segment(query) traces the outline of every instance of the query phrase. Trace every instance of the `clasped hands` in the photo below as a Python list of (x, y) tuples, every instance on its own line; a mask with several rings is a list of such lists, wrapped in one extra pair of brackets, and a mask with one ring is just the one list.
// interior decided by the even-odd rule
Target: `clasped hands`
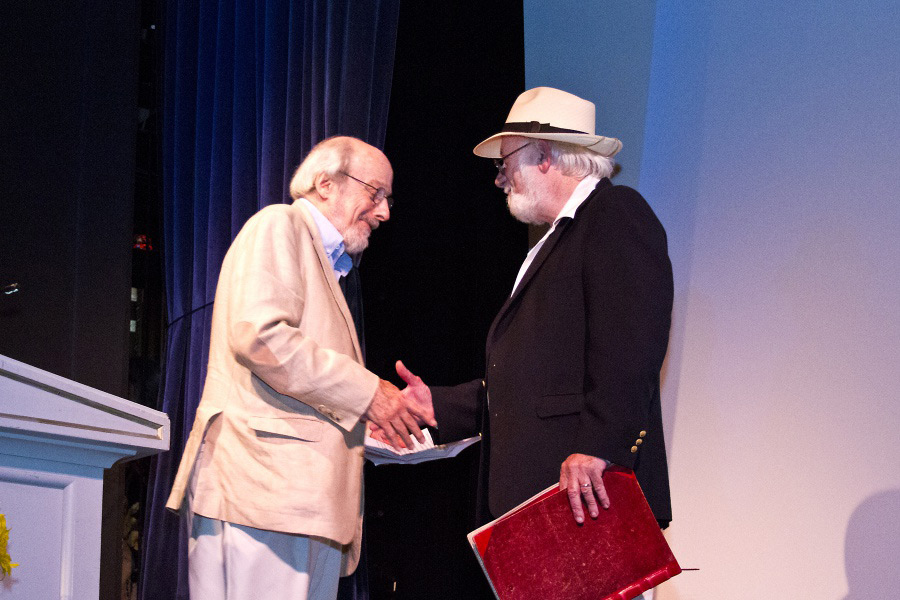
[(402, 391), (388, 381), (381, 380), (369, 408), (363, 417), (368, 421), (372, 436), (397, 448), (412, 447), (412, 436), (420, 442), (424, 442), (421, 426), (426, 425), (437, 427), (430, 390), (421, 379), (413, 374), (398, 360), (396, 364), (397, 373), (408, 385)]
[[(366, 415), (372, 436), (397, 448), (413, 446), (410, 434), (420, 442), (424, 441), (420, 425), (425, 424), (436, 427), (431, 391), (421, 378), (409, 371), (401, 361), (396, 362), (397, 373), (408, 385), (402, 391), (389, 382), (381, 380), (373, 401)], [(609, 463), (602, 458), (576, 453), (568, 456), (561, 466), (559, 485), (561, 490), (566, 492), (575, 521), (580, 524), (585, 520), (585, 506), (590, 517), (596, 519), (599, 515), (599, 508), (609, 509), (610, 501), (602, 477)]]

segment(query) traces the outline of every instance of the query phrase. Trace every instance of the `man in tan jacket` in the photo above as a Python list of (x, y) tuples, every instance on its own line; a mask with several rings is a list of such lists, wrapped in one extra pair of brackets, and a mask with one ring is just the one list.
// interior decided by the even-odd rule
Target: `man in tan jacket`
[(350, 269), (350, 255), (364, 250), (371, 232), (390, 217), (392, 166), (381, 151), (355, 138), (337, 137), (318, 143), (295, 172), (290, 188), (294, 203), (268, 206), (247, 221), (227, 253), (220, 272), (213, 313), (208, 371), (203, 394), (167, 507), (173, 510), (188, 509), (192, 532), (189, 547), (190, 595), (196, 600), (269, 599), (334, 600), (340, 575), (352, 573), (358, 560), (362, 520), (362, 470), (366, 421), (381, 429), (394, 444), (410, 443), (410, 433), (421, 439), (420, 424), (435, 424), (430, 406), (419, 406), (388, 382), (365, 369), (352, 318), (339, 286), (339, 278)]

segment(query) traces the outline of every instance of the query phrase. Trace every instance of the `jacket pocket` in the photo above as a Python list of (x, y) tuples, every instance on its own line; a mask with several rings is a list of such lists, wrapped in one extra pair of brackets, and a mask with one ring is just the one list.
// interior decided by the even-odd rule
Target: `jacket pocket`
[(313, 442), (319, 441), (322, 437), (324, 424), (315, 418), (305, 417), (287, 417), (283, 418), (263, 417), (250, 417), (247, 424), (259, 434), (264, 434), (260, 437), (267, 437), (265, 434), (293, 438)]
[(546, 395), (541, 397), (538, 401), (536, 407), (537, 416), (543, 418), (559, 416), (571, 414), (576, 414), (581, 411), (584, 401), (584, 394), (579, 393), (575, 394), (568, 394)]

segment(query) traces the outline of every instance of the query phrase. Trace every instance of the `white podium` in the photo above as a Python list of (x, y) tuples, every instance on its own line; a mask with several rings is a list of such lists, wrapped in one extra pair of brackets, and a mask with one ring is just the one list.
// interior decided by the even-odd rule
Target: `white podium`
[(0, 513), (5, 514), (10, 533), (9, 551), (13, 561), (20, 564), (0, 585), (1, 600), (97, 600), (99, 591), (101, 512), (104, 469), (121, 459), (133, 459), (167, 450), (169, 446), (169, 419), (165, 414), (7, 358), (0, 355)]

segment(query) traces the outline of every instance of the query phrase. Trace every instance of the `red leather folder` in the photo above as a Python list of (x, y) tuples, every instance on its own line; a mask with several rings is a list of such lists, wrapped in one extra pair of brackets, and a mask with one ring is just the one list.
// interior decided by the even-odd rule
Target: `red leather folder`
[(585, 523), (580, 526), (574, 521), (567, 495), (555, 484), (498, 519), (470, 533), (468, 537), (498, 600), (629, 600), (680, 573), (681, 569), (668, 546), (634, 475), (630, 470), (614, 466), (606, 469), (603, 478), (612, 505), (595, 520), (586, 514)]

